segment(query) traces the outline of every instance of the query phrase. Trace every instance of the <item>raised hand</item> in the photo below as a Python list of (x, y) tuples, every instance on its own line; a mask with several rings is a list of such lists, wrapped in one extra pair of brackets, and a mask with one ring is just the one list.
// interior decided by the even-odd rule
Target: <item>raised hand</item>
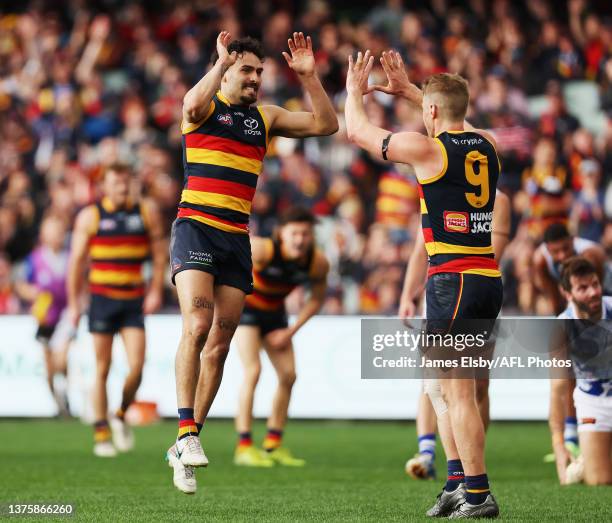
[(383, 52), (380, 61), (387, 78), (388, 83), (386, 86), (380, 85), (375, 85), (371, 86), (370, 90), (376, 90), (387, 94), (403, 96), (414, 103), (420, 105), (422, 101), (422, 93), (420, 89), (410, 81), (402, 59), (400, 53), (395, 51)]
[(284, 52), (282, 53), (290, 68), (294, 70), (299, 75), (313, 75), (315, 72), (315, 61), (312, 46), (312, 41), (310, 36), (305, 37), (303, 33), (293, 32), (293, 38), (288, 38), (288, 46), (291, 54)]
[(97, 15), (93, 20), (90, 27), (90, 36), (92, 40), (99, 42), (103, 42), (107, 38), (110, 33), (111, 27), (111, 21), (109, 16), (105, 15)]
[(237, 59), (237, 53), (238, 52), (234, 51), (230, 54), (228, 51), (227, 47), (231, 41), (231, 34), (227, 31), (222, 31), (218, 36), (217, 40), (216, 45), (217, 52), (219, 57), (218, 60), (226, 69), (235, 63)]
[(369, 50), (367, 50), (364, 55), (359, 51), (356, 60), (353, 64), (353, 58), (351, 54), (348, 58), (348, 69), (346, 81), (346, 88), (349, 93), (356, 93), (362, 95), (369, 93), (372, 89), (368, 87), (368, 78), (373, 66), (374, 57), (371, 54)]

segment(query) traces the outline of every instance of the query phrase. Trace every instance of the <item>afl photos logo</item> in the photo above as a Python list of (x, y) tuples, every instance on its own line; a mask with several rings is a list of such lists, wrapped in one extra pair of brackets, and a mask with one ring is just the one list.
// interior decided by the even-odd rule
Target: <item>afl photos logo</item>
[(258, 129), (259, 123), (256, 119), (252, 118), (248, 118), (244, 120), (244, 124), (246, 128), (245, 130), (244, 128), (244, 133), (248, 135), (262, 135), (261, 130)]
[(229, 126), (233, 125), (233, 120), (231, 115), (229, 114), (220, 114), (217, 116), (217, 120), (221, 123)]
[(448, 232), (463, 233), (469, 233), (469, 216), (467, 212), (449, 211), (444, 211), (444, 230)]

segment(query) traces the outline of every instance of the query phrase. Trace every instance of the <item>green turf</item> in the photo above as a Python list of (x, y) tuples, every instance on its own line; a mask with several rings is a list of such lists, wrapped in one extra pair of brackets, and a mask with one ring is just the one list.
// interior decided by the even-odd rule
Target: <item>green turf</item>
[[(167, 422), (136, 430), (137, 446), (133, 453), (109, 460), (96, 458), (91, 454), (91, 429), (77, 422), (43, 421), (0, 421), (0, 504), (11, 502), (68, 502), (76, 505), (75, 520), (94, 521), (402, 521), (425, 520), (423, 514), (435, 498), (442, 482), (417, 482), (404, 475), (403, 464), (414, 451), (414, 423), (291, 422), (286, 442), (295, 452), (309, 461), (305, 469), (245, 469), (232, 466), (234, 436), (231, 422), (210, 420), (203, 434), (203, 444), (211, 463), (208, 469), (198, 471), (198, 493), (188, 497), (173, 488), (170, 469), (161, 458), (175, 436), (175, 424)], [(586, 521), (611, 520), (612, 492), (609, 488), (561, 487), (555, 482), (554, 465), (541, 463), (543, 455), (549, 451), (549, 436), (545, 423), (494, 423), (489, 430), (487, 455), (493, 490), (498, 499), (504, 520)], [(264, 426), (258, 422), (254, 431), (258, 442), (263, 435)], [(438, 470), (445, 472), (443, 457), (438, 455)]]

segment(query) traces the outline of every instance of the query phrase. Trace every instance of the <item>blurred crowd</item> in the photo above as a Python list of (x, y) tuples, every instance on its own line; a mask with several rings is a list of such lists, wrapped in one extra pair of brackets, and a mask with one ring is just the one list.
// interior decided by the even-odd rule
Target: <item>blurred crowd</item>
[[(612, 19), (604, 17), (606, 2), (538, 0), (388, 1), (369, 6), (343, 1), (206, 1), (24, 0), (0, 6), (0, 314), (28, 310), (14, 289), (24, 260), (37, 244), (43, 217), (59, 216), (69, 234), (75, 213), (98, 197), (97, 181), (104, 166), (119, 160), (134, 166), (135, 190), (158, 201), (169, 233), (182, 186), (180, 131), (182, 96), (205, 72), (221, 28), (237, 36), (250, 35), (261, 39), (267, 52), (260, 101), (297, 109), (309, 106), (298, 81), (280, 56), (292, 31), (301, 30), (313, 37), (319, 74), (339, 113), (342, 129), (332, 137), (302, 140), (273, 139), (253, 205), (252, 234), (270, 235), (279, 212), (295, 202), (310, 206), (321, 219), (317, 239), (331, 261), (330, 288), (324, 313), (396, 314), (405, 269), (419, 221), (416, 181), (409, 170), (375, 160), (349, 144), (342, 123), (347, 55), (368, 47), (376, 56), (389, 47), (401, 51), (413, 82), (419, 83), (434, 72), (457, 72), (469, 79), (471, 92), (470, 123), (495, 131), (502, 160), (501, 189), (511, 197), (513, 206), (513, 240), (503, 261), (507, 309), (531, 314), (538, 309), (531, 282), (531, 259), (545, 226), (552, 221), (566, 220), (574, 234), (600, 242), (612, 253)], [(420, 109), (378, 92), (366, 100), (370, 121), (392, 130), (423, 131)], [(171, 311), (177, 302), (168, 280), (165, 308)], [(374, 69), (372, 81), (384, 83), (383, 69)], [(302, 295), (291, 296), (291, 308), (298, 308)]]

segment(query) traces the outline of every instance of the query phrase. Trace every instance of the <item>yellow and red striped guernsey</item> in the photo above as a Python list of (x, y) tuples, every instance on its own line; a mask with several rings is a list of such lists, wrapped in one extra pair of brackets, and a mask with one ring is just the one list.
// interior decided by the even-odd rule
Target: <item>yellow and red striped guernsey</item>
[(141, 204), (135, 204), (123, 209), (115, 209), (110, 201), (104, 197), (101, 203), (96, 204), (99, 217), (97, 227), (89, 243), (89, 253), (91, 261), (89, 276), (90, 293), (116, 299), (133, 299), (144, 296), (145, 284), (142, 272), (142, 263), (150, 257), (150, 239), (147, 231), (146, 216), (142, 214)]
[(208, 113), (199, 123), (183, 125), (183, 143), (184, 185), (177, 217), (193, 219), (227, 232), (247, 234), (252, 201), (263, 165), (268, 143), (268, 127), (261, 108), (254, 106), (232, 105), (219, 91), (212, 100)]
[(245, 307), (262, 311), (277, 311), (283, 309), (285, 298), (292, 292), (294, 288), (312, 281), (312, 273), (315, 254), (314, 249), (309, 253), (305, 262), (301, 264), (293, 260), (288, 260), (283, 257), (280, 242), (276, 240), (269, 240), (274, 254), (266, 266), (253, 271), (253, 293), (246, 296)]
[(378, 195), (376, 201), (376, 221), (390, 226), (396, 228), (403, 228), (407, 227), (414, 212), (415, 205), (418, 201), (417, 185), (407, 176), (393, 169), (382, 174), (378, 184)]
[(418, 187), (420, 199), (424, 241), (429, 258), (429, 275), (444, 272), (475, 274), (492, 277), (500, 277), (501, 273), (495, 260), (491, 236), (491, 232), (496, 186), (500, 171), (500, 164), (494, 146), (479, 133), (464, 131), (451, 131), (442, 133), (435, 138), (442, 152), (444, 162), (442, 170), (427, 180), (421, 180)]

